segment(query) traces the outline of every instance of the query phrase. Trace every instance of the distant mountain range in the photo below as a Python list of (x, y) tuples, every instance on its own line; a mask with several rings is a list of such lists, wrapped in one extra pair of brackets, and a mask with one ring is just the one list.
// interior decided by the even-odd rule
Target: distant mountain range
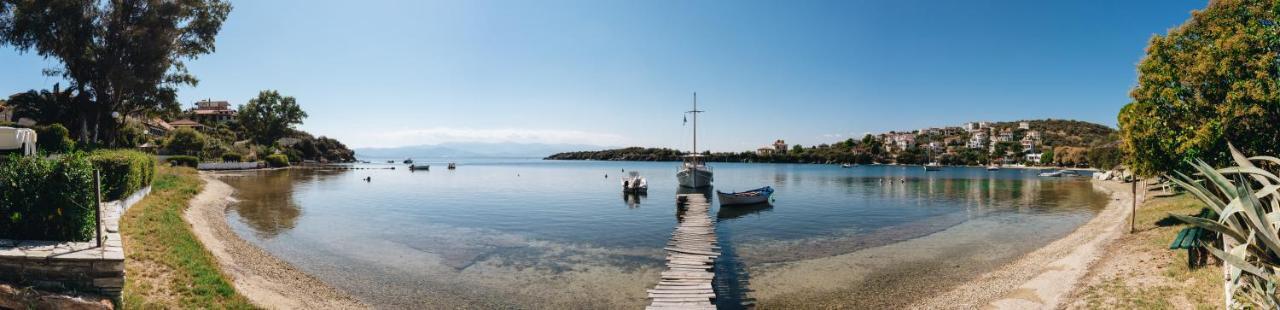
[(565, 152), (606, 149), (611, 147), (595, 145), (569, 144), (514, 143), (444, 143), (435, 145), (422, 145), (387, 148), (358, 148), (354, 150), (358, 158), (387, 158), (391, 159), (408, 158), (505, 158), (541, 158), (553, 154)]

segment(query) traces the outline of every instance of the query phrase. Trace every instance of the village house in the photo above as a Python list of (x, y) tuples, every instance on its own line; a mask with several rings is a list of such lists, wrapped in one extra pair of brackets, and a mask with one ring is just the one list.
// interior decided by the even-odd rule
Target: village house
[(1036, 152), (1040, 139), (1040, 135), (1038, 131), (1028, 131), (1021, 141), (1023, 147), (1023, 151), (1027, 153), (1031, 153)]
[(782, 139), (778, 139), (772, 144), (774, 152), (774, 153), (779, 154), (783, 154), (787, 153), (788, 148), (788, 144), (783, 140)]
[(977, 131), (972, 134), (968, 144), (968, 147), (972, 149), (981, 149), (985, 148), (989, 138), (987, 131)]
[(1008, 128), (1002, 130), (993, 138), (994, 142), (1010, 142), (1014, 141), (1013, 135), (1013, 131)]
[(906, 149), (910, 147), (915, 145), (915, 141), (916, 135), (911, 133), (898, 133), (890, 135), (890, 143), (895, 145), (899, 149)]
[(165, 136), (169, 132), (175, 129), (174, 127), (160, 118), (154, 117), (149, 120), (142, 122), (148, 134), (154, 136)]
[(214, 101), (208, 99), (197, 102), (195, 108), (191, 110), (195, 121), (207, 124), (220, 124), (235, 119), (237, 115), (237, 111), (230, 108), (230, 104), (226, 101)]
[(1019, 122), (1019, 127), (1017, 128), (1024, 130), (1028, 130), (1030, 129), (1029, 122), (1023, 121), (1021, 122)]
[(189, 128), (202, 131), (207, 127), (198, 122), (186, 119), (176, 120), (178, 121), (169, 122), (169, 125), (175, 129), (184, 128)]

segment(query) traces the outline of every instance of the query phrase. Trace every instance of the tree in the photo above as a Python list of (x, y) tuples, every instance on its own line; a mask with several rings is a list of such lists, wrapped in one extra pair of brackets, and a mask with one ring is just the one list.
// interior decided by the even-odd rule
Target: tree
[(1232, 143), (1244, 153), (1257, 154), (1276, 154), (1280, 151), (1280, 83), (1280, 70), (1276, 70), (1280, 45), (1280, 11), (1274, 1), (1256, 0), (1214, 0), (1204, 9), (1192, 13), (1191, 19), (1163, 36), (1153, 36), (1146, 50), (1146, 55), (1138, 65), (1138, 85), (1130, 93), (1132, 101), (1121, 110), (1118, 119), (1127, 161), (1141, 175), (1151, 175), (1186, 167), (1185, 162), (1199, 157), (1215, 167), (1228, 164), (1230, 160), (1227, 143)]
[(135, 0), (96, 1), (86, 0), (38, 1), (22, 0), (0, 0), (0, 45), (9, 45), (21, 52), (32, 52), (61, 62), (63, 68), (46, 70), (47, 74), (59, 76), (69, 83), (70, 100), (66, 103), (74, 114), (70, 124), (77, 128), (76, 135), (81, 141), (99, 142), (101, 138), (109, 142), (122, 123), (115, 115), (134, 115), (178, 110), (177, 87), (184, 85), (197, 85), (197, 79), (187, 71), (184, 61), (213, 52), (215, 37), (231, 9), (231, 5), (220, 0), (189, 0), (181, 1)]
[(265, 90), (260, 92), (257, 98), (250, 100), (247, 104), (240, 107), (239, 116), (239, 123), (254, 141), (260, 144), (269, 145), (286, 136), (294, 125), (300, 124), (308, 116), (297, 103), (294, 97), (282, 96), (275, 90)]
[(204, 135), (190, 128), (180, 128), (171, 132), (169, 137), (165, 144), (167, 149), (173, 153), (185, 155), (199, 156), (206, 146), (207, 142)]
[(1046, 147), (1042, 153), (1041, 156), (1039, 164), (1049, 164), (1054, 162), (1054, 153), (1052, 148), (1048, 148)]

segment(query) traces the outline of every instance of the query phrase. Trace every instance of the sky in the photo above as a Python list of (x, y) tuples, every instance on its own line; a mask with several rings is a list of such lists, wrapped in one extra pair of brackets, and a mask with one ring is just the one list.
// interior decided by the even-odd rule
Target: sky
[[(1047, 118), (1084, 120), (1115, 127), (1117, 111), (1129, 101), (1128, 92), (1136, 83), (1136, 67), (1150, 38), (1180, 24), (1208, 1), (1163, 0), (1159, 1), (613, 1), (373, 1), (231, 0), (234, 8), (216, 39), (216, 52), (188, 61), (189, 70), (201, 80), (198, 86), (182, 88), (179, 98), (187, 106), (206, 98), (244, 104), (262, 90), (273, 89), (295, 98), (309, 115), (300, 129), (338, 139), (352, 147), (384, 147), (461, 142), (522, 142), (690, 148), (691, 128), (682, 121), (697, 91), (699, 108), (699, 150), (747, 151), (779, 139), (806, 145), (828, 143), (868, 133), (952, 125), (970, 121), (1004, 121)], [(59, 67), (58, 62), (0, 45), (0, 95), (51, 87), (59, 78), (42, 76), (41, 69)]]

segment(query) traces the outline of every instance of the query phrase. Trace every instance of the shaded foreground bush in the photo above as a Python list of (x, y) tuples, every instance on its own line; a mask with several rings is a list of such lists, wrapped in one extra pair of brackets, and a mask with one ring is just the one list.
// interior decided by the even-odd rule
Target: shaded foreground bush
[(194, 168), (198, 166), (199, 160), (197, 157), (193, 156), (179, 155), (181, 156), (173, 156), (166, 159), (169, 164), (173, 166), (181, 166), (190, 167)]
[(266, 163), (272, 167), (288, 167), (290, 164), (289, 158), (283, 154), (272, 154), (265, 158)]
[(149, 154), (131, 150), (100, 150), (92, 153), (89, 158), (97, 169), (101, 172), (102, 193), (104, 201), (119, 200), (141, 189), (151, 185), (155, 172), (155, 160)]
[(84, 154), (69, 154), (57, 159), (48, 159), (37, 157), (24, 157), (12, 155), (0, 160), (0, 238), (15, 239), (69, 241), (87, 241), (93, 237), (95, 227), (94, 216), (95, 196), (93, 184), (93, 165)]

